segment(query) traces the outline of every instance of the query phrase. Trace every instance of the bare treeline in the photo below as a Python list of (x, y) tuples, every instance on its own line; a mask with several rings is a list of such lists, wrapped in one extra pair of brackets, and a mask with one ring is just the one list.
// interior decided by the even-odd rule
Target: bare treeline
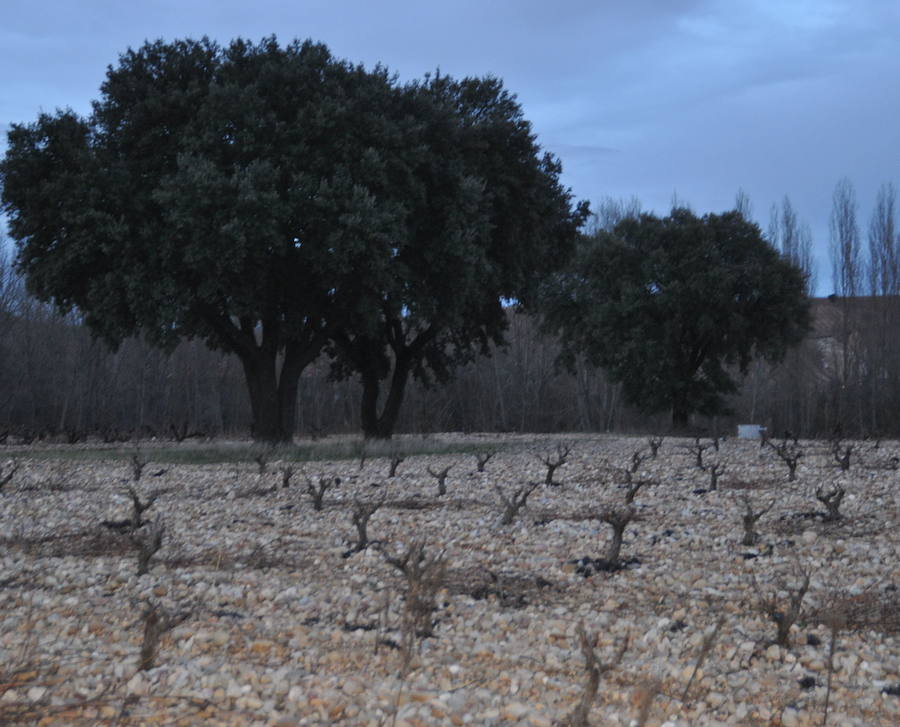
[[(251, 416), (240, 365), (233, 357), (206, 349), (199, 341), (185, 342), (168, 354), (132, 338), (114, 352), (71, 318), (62, 318), (22, 294), (5, 289), (0, 367), (3, 383), (0, 401), (0, 435), (7, 433), (15, 440), (46, 437), (75, 442), (88, 436), (112, 440), (130, 437), (165, 437), (247, 435)], [(754, 364), (739, 395), (733, 400), (734, 417), (694, 421), (698, 427), (726, 434), (737, 421), (766, 424), (772, 434), (828, 435), (839, 422), (845, 435), (900, 435), (900, 336), (885, 335), (884, 319), (889, 330), (900, 331), (900, 307), (879, 298), (864, 297), (845, 307), (841, 300), (817, 299), (813, 304), (816, 327), (805, 342), (781, 365)], [(450, 384), (429, 390), (413, 385), (398, 423), (400, 432), (463, 431), (661, 431), (669, 425), (667, 415), (647, 416), (624, 405), (618, 385), (609, 382), (602, 372), (580, 363), (572, 374), (555, 366), (557, 345), (539, 334), (532, 318), (510, 313), (510, 346), (461, 369)], [(357, 432), (360, 388), (355, 381), (330, 382), (328, 362), (323, 359), (303, 374), (299, 392), (298, 435)], [(860, 324), (853, 335), (843, 339), (845, 310)], [(844, 370), (843, 340), (851, 341), (852, 376)], [(863, 374), (878, 365), (883, 375), (875, 382)]]

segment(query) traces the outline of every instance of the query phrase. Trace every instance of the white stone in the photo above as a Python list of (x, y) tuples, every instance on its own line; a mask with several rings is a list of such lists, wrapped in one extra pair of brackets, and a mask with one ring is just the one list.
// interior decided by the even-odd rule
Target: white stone
[(47, 688), (42, 686), (34, 686), (29, 689), (27, 693), (27, 697), (29, 701), (33, 702), (37, 702), (41, 700), (47, 692)]
[(132, 695), (141, 696), (146, 695), (149, 689), (149, 685), (142, 672), (137, 672), (128, 682), (126, 686), (127, 692)]
[(528, 706), (520, 702), (512, 702), (507, 704), (502, 708), (500, 713), (503, 718), (508, 720), (517, 721), (528, 714), (532, 710)]

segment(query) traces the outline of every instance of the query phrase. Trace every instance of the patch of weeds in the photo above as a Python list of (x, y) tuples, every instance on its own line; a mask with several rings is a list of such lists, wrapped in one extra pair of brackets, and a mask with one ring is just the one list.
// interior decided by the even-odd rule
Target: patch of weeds
[[(370, 458), (396, 454), (402, 456), (463, 454), (479, 454), (485, 451), (497, 451), (499, 445), (486, 445), (482, 443), (453, 442), (407, 437), (396, 437), (388, 443), (372, 442), (354, 438), (335, 438), (300, 444), (282, 445), (266, 449), (266, 462), (305, 462), (358, 460), (362, 451)], [(255, 461), (260, 451), (259, 446), (249, 442), (220, 442), (206, 444), (147, 446), (141, 451), (159, 464), (205, 465), (210, 464), (244, 464)], [(134, 448), (93, 446), (83, 448), (51, 447), (35, 450), (14, 448), (7, 451), (8, 457), (21, 457), (41, 461), (86, 462), (112, 461), (131, 464)]]

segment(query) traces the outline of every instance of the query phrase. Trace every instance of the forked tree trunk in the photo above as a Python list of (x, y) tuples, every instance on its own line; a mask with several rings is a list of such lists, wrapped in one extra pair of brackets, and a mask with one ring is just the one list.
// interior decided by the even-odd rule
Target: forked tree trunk
[(401, 357), (395, 362), (384, 404), (379, 415), (378, 408), (380, 389), (380, 381), (374, 367), (368, 367), (361, 375), (363, 389), (361, 401), (361, 422), (364, 436), (368, 439), (390, 439), (394, 432), (401, 408), (410, 371), (409, 363), (406, 357)]
[[(332, 339), (352, 369), (360, 374), (362, 387), (361, 410), (361, 424), (364, 436), (368, 439), (389, 439), (393, 435), (399, 415), (407, 384), (415, 362), (419, 360), (428, 345), (434, 341), (438, 330), (431, 326), (412, 335), (402, 319), (387, 313), (383, 331), (384, 337), (351, 337), (345, 332), (337, 331)], [(379, 413), (381, 381), (389, 377), (388, 389)], [(385, 357), (384, 348), (385, 343), (390, 349), (390, 354)]]
[(318, 356), (321, 347), (316, 345), (304, 347), (297, 344), (287, 344), (279, 373), (277, 353), (266, 350), (257, 350), (251, 355), (239, 355), (247, 382), (253, 419), (250, 433), (255, 441), (271, 443), (288, 442), (292, 441), (296, 425), (297, 397), (300, 376), (304, 368)]

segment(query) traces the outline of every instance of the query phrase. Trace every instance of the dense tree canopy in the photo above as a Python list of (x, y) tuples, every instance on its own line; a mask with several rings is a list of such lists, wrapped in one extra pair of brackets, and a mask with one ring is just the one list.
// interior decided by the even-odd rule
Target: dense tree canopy
[(686, 209), (676, 208), (663, 220), (649, 213), (623, 220), (613, 229), (585, 239), (570, 268), (547, 284), (545, 300), (545, 327), (559, 334), (567, 361), (579, 355), (606, 369), (614, 380), (621, 382), (627, 400), (649, 412), (671, 410), (675, 427), (685, 426), (691, 413), (713, 414), (725, 411), (724, 396), (737, 390), (730, 365), (744, 372), (756, 355), (775, 362), (783, 357), (788, 347), (799, 342), (808, 328), (809, 316), (802, 272), (784, 258), (762, 238), (759, 228), (737, 212), (698, 217)]
[[(298, 41), (282, 49), (272, 37), (255, 45), (238, 39), (224, 49), (209, 40), (152, 43), (125, 53), (111, 69), (88, 119), (64, 110), (10, 130), (8, 153), (0, 165), (3, 203), (31, 291), (65, 310), (78, 309), (93, 329), (114, 344), (138, 330), (163, 346), (192, 336), (239, 355), (248, 382), (257, 439), (278, 440), (293, 435), (299, 373), (327, 347), (338, 357), (336, 374), (360, 373), (372, 403), (363, 409), (377, 424), (378, 383), (390, 374), (398, 384), (429, 369), (439, 378), (486, 341), (502, 339), (501, 296), (527, 298), (538, 269), (566, 251), (583, 216), (558, 183), (559, 166), (540, 152), (515, 100), (494, 79), (456, 81), (440, 76), (401, 86), (383, 67), (370, 70), (334, 59), (323, 45)], [(389, 416), (379, 427), (369, 422), (367, 434), (389, 433)], [(402, 398), (402, 384), (390, 393)]]
[[(572, 210), (569, 192), (559, 185), (560, 165), (549, 155), (542, 155), (520, 107), (496, 79), (466, 79), (459, 82), (439, 75), (407, 89), (416, 104), (416, 117), (422, 121), (422, 150), (409, 188), (402, 193), (409, 217), (401, 235), (397, 237), (387, 274), (364, 291), (362, 305), (370, 324), (346, 326), (334, 333), (335, 374), (359, 373), (363, 384), (362, 423), (368, 436), (390, 436), (409, 375), (427, 384), (433, 380), (446, 381), (454, 366), (488, 352), (489, 343), (502, 343), (508, 320), (502, 299), (516, 299), (521, 306), (532, 301), (538, 282), (573, 252), (578, 229), (588, 214), (586, 203)], [(380, 382), (388, 379), (387, 392), (379, 413)]]

